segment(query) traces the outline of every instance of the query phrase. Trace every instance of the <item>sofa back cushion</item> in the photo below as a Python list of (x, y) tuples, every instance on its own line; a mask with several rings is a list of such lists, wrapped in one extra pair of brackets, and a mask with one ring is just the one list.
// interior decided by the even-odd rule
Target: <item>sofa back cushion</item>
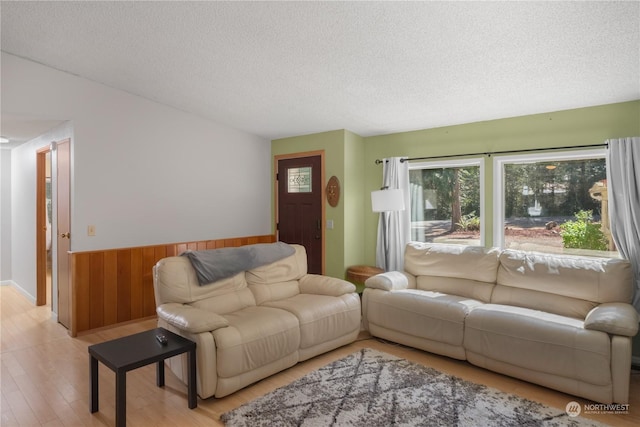
[(187, 257), (176, 256), (162, 259), (154, 266), (153, 273), (156, 307), (165, 303), (176, 303), (189, 304), (221, 314), (232, 312), (256, 304), (253, 295), (248, 289), (244, 271), (229, 278), (220, 280), (210, 284), (200, 286), (195, 271)]
[(405, 253), (404, 270), (416, 277), (416, 287), (423, 290), (447, 293), (477, 299), (488, 303), (495, 283), (497, 274), (499, 249), (450, 244), (411, 242), (406, 246)]
[(495, 285), (493, 283), (474, 281), (467, 279), (462, 279), (446, 277), (428, 276), (422, 276), (416, 277), (416, 288), (425, 291), (439, 292), (473, 299), (484, 302), (489, 302), (491, 297), (492, 292)]
[(582, 319), (592, 308), (601, 303), (612, 302), (621, 302), (630, 303), (632, 296), (632, 273), (630, 264), (627, 260), (580, 256), (534, 253), (506, 249), (501, 253), (496, 286), (491, 299), (492, 303), (513, 305), (535, 309)]
[(270, 264), (258, 267), (247, 271), (245, 275), (249, 288), (254, 295), (257, 304), (259, 305), (265, 302), (278, 300), (288, 298), (296, 295), (300, 293), (298, 281), (300, 278), (307, 274), (307, 258), (304, 246), (298, 245), (292, 245), (296, 252), (290, 256)]

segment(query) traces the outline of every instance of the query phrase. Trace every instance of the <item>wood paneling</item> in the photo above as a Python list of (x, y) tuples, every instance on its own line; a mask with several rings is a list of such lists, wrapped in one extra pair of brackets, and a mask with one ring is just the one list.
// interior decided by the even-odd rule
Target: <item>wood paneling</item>
[(153, 284), (152, 267), (162, 258), (178, 255), (188, 249), (195, 250), (214, 249), (226, 247), (236, 247), (250, 244), (275, 242), (275, 235), (245, 237), (159, 245), (85, 252), (71, 252), (71, 270), (72, 302), (70, 335), (75, 336), (81, 332), (129, 321), (155, 316), (155, 302)]

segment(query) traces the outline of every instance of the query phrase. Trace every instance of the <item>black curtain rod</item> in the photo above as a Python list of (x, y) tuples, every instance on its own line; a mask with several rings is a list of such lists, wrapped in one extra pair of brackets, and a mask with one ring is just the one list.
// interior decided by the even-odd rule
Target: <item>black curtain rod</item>
[[(604, 147), (608, 148), (607, 142), (602, 144), (583, 145), (556, 147), (513, 150), (486, 152), (463, 154), (436, 156), (409, 158), (402, 158), (400, 162), (419, 160), (441, 159), (448, 158), (453, 158), (475, 156), (486, 156), (490, 157), (497, 154), (510, 154), (532, 152), (546, 151), (563, 150), (585, 148)], [(376, 159), (374, 163), (380, 164), (387, 160)]]

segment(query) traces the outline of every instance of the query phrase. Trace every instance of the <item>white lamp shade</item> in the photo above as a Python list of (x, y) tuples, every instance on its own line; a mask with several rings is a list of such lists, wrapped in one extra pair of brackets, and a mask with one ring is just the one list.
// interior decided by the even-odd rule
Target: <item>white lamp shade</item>
[(404, 192), (400, 189), (388, 189), (384, 190), (380, 190), (371, 192), (372, 208), (373, 212), (401, 211), (405, 209), (404, 200)]

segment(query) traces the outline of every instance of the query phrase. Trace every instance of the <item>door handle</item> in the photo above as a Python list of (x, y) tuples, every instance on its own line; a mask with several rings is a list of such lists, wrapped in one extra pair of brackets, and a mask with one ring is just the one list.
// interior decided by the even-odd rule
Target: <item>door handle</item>
[(64, 233), (60, 234), (60, 237), (63, 238), (70, 238), (70, 232), (66, 233)]

